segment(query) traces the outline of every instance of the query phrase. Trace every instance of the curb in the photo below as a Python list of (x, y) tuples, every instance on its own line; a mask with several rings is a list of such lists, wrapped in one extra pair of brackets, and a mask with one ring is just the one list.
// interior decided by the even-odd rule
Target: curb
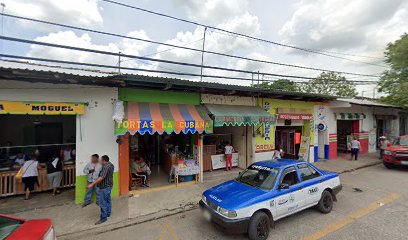
[[(178, 208), (167, 210), (161, 210), (153, 214), (131, 218), (118, 222), (110, 224), (95, 228), (82, 230), (78, 232), (69, 233), (65, 233), (60, 235), (57, 235), (58, 239), (74, 239), (83, 237), (91, 235), (97, 235), (117, 230), (124, 228), (129, 227), (148, 222), (160, 219), (178, 214), (188, 212), (199, 208), (198, 203), (190, 203), (185, 205)], [(339, 174), (347, 173), (366, 168), (382, 164), (382, 162), (375, 162), (377, 163), (372, 163), (353, 168), (340, 171)]]
[(377, 163), (372, 163), (364, 165), (354, 168), (341, 171), (338, 173), (341, 174), (351, 172), (361, 169), (363, 169), (369, 167), (379, 165), (383, 163), (381, 162), (375, 162)]

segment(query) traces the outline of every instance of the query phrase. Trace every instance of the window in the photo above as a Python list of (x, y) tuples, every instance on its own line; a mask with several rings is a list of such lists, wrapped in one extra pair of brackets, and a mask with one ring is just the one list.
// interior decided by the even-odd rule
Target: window
[(281, 182), (282, 183), (288, 184), (290, 186), (294, 185), (298, 183), (299, 183), (299, 181), (297, 173), (295, 168), (293, 167), (289, 167), (284, 170), (282, 175)]
[(254, 165), (252, 165), (246, 169), (236, 180), (237, 181), (250, 186), (263, 189), (269, 190), (273, 188), (276, 179), (279, 172), (279, 170), (274, 168), (265, 167)]
[(303, 181), (309, 180), (320, 176), (320, 174), (314, 169), (308, 165), (306, 164), (299, 164), (298, 167), (301, 177)]

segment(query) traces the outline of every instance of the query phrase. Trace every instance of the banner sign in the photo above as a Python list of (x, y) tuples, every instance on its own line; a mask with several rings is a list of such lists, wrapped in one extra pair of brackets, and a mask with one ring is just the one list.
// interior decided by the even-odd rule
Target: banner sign
[(299, 151), (299, 160), (308, 161), (309, 155), (310, 141), (310, 137), (302, 136), (301, 135), (301, 139)]
[(284, 114), (279, 113), (281, 114), (278, 114), (278, 119), (281, 120), (313, 120), (313, 115), (311, 114), (288, 114), (282, 113)]
[(18, 114), (41, 115), (69, 115), (84, 114), (85, 110), (85, 107), (83, 103), (73, 103), (51, 102), (22, 102), (4, 101), (0, 101), (0, 114)]

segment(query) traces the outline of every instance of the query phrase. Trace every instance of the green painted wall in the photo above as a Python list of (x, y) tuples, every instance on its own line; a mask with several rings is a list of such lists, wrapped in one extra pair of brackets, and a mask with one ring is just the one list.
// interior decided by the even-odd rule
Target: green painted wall
[(136, 102), (145, 102), (158, 103), (181, 104), (186, 104), (199, 105), (201, 101), (199, 93), (178, 92), (153, 90), (138, 89), (120, 88), (119, 91), (119, 99), (123, 101)]
[[(77, 176), (76, 178), (75, 197), (75, 202), (76, 204), (80, 204), (83, 203), (85, 195), (87, 183), (87, 176)], [(113, 197), (118, 197), (119, 195), (119, 174), (118, 172), (114, 172), (114, 184), (111, 195)], [(95, 197), (96, 196), (92, 196), (93, 201)]]

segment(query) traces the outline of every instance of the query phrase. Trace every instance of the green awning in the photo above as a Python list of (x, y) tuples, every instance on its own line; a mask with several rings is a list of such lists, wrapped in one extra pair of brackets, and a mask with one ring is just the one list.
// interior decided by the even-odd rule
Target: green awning
[(363, 113), (338, 113), (337, 115), (337, 119), (342, 120), (359, 120), (367, 118), (365, 117), (367, 116)]
[(250, 106), (227, 105), (209, 104), (205, 104), (205, 105), (214, 118), (214, 126), (218, 127), (226, 125), (227, 126), (255, 125), (267, 124), (271, 125), (275, 125), (276, 121), (276, 116), (269, 113), (260, 107)]

